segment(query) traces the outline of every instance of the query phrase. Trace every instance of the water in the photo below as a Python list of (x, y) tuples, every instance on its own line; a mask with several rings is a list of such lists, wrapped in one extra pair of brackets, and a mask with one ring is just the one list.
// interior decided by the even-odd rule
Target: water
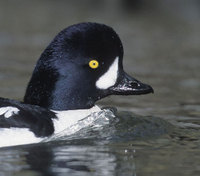
[(41, 144), (4, 148), (0, 148), (0, 175), (40, 176), (79, 175), (157, 175), (162, 176), (191, 175), (196, 176), (200, 175), (200, 118), (200, 80), (200, 52), (199, 48), (200, 44), (199, 34), (200, 28), (200, 14), (198, 1), (168, 0), (164, 2), (156, 1), (137, 1), (136, 5), (127, 0), (105, 1), (95, 1), (91, 0), (79, 1), (37, 1), (29, 2), (22, 0), (17, 2), (9, 1), (0, 1), (0, 79), (1, 83), (0, 90), (0, 96), (22, 100), (26, 86), (36, 61), (44, 48), (59, 31), (69, 25), (84, 21), (92, 21), (104, 23), (113, 27), (121, 37), (125, 49), (124, 68), (129, 74), (144, 82), (149, 83), (155, 89), (155, 94), (140, 96), (112, 96), (99, 102), (100, 106), (110, 106), (118, 109), (107, 110), (109, 113), (90, 125), (85, 127), (73, 134), (62, 136), (58, 140)]

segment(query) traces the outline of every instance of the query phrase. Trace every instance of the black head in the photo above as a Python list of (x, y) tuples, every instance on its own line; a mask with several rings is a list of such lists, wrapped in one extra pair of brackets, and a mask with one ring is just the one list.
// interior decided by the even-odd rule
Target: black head
[(142, 83), (127, 75), (123, 70), (122, 60), (123, 58), (123, 49), (122, 44), (118, 36), (114, 30), (106, 25), (94, 23), (82, 23), (73, 25), (65, 29), (59, 33), (45, 50), (38, 61), (30, 81), (28, 85), (24, 99), (25, 103), (33, 104), (56, 110), (81, 109), (92, 107), (96, 101), (106, 96), (113, 94), (129, 95), (130, 94), (144, 94), (153, 92), (153, 89), (149, 86)]

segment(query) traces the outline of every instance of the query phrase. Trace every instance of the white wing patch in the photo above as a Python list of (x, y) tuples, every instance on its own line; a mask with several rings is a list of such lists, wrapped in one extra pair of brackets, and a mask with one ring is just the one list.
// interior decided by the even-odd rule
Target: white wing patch
[(18, 114), (19, 110), (19, 109), (15, 107), (7, 106), (8, 107), (4, 107), (0, 108), (0, 115), (3, 115), (4, 113), (4, 117), (7, 118), (11, 117), (13, 115)]
[(105, 73), (98, 79), (96, 83), (96, 87), (100, 89), (106, 89), (112, 86), (116, 83), (118, 74), (118, 67), (119, 57), (116, 57), (116, 58), (106, 73)]

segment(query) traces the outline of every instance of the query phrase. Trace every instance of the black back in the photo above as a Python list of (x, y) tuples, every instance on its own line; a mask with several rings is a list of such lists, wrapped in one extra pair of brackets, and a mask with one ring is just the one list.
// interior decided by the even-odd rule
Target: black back
[(8, 118), (7, 119), (4, 115), (0, 115), (0, 128), (10, 128), (14, 127), (21, 128), (27, 128), (31, 131), (38, 137), (45, 137), (50, 135), (54, 132), (54, 128), (53, 124), (52, 119), (57, 118), (54, 113), (44, 108), (38, 107), (40, 106), (30, 105), (24, 104), (20, 102), (12, 100), (0, 98), (0, 102), (1, 108), (11, 106), (9, 107), (14, 107), (19, 109), (19, 112), (16, 114), (14, 114)]

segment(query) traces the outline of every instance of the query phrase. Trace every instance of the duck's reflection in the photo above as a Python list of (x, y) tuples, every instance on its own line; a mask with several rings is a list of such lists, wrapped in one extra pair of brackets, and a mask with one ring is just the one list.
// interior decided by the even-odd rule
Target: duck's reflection
[(88, 175), (92, 174), (99, 175), (110, 175), (108, 176), (117, 175), (126, 175), (131, 173), (131, 175), (135, 175), (135, 164), (132, 159), (131, 163), (129, 158), (133, 156), (122, 154), (120, 150), (116, 150), (110, 147), (100, 146), (102, 147), (96, 146), (62, 146), (56, 147), (45, 144), (39, 145), (30, 146), (26, 148), (27, 152), (25, 156), (27, 164), (29, 165), (29, 170), (41, 175), (50, 176), (56, 176), (61, 174), (70, 175), (78, 175), (76, 174), (84, 175)]
[(40, 173), (46, 176), (52, 176), (56, 175), (52, 172), (51, 168), (52, 166), (53, 155), (52, 151), (47, 146), (43, 145), (35, 145), (37, 146), (32, 146), (29, 148), (27, 148), (28, 153), (25, 155), (27, 164), (30, 166), (30, 170), (32, 170), (36, 172)]

